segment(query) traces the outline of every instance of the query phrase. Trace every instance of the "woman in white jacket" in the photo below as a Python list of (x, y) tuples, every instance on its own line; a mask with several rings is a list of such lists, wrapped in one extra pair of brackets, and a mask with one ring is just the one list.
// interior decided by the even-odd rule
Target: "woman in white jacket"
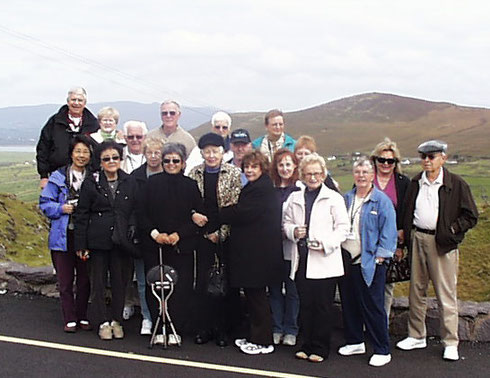
[(344, 274), (340, 244), (346, 239), (349, 229), (348, 215), (342, 196), (324, 185), (327, 171), (325, 161), (322, 157), (315, 153), (304, 158), (299, 166), (300, 179), (305, 185), (305, 189), (292, 193), (285, 204), (283, 216), (283, 226), (286, 236), (291, 242), (283, 247), (291, 249), (291, 279), (295, 279), (300, 299), (300, 318), (303, 337), (303, 343), (300, 349), (296, 354), (296, 358), (317, 362), (321, 362), (328, 357), (330, 347), (331, 321), (331, 307), (334, 299), (336, 279)]

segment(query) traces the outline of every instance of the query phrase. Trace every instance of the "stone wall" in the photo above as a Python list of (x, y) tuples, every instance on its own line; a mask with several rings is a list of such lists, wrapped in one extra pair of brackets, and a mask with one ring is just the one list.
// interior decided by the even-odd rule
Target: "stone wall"
[[(5, 293), (5, 291), (34, 294), (38, 294), (53, 297), (59, 296), (56, 286), (56, 277), (52, 267), (30, 267), (20, 264), (3, 261), (0, 265), (0, 293)], [(490, 302), (471, 302), (459, 301), (459, 332), (460, 340), (467, 341), (490, 342)], [(402, 337), (407, 336), (408, 298), (394, 298), (390, 322), (390, 334)], [(437, 302), (434, 298), (429, 298), (426, 319), (428, 337), (439, 335), (439, 316)], [(334, 309), (335, 326), (342, 327), (340, 303), (336, 302)]]

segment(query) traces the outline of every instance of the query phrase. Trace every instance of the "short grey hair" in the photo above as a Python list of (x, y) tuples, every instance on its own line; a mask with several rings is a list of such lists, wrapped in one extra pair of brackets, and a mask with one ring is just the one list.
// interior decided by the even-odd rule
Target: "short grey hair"
[(187, 155), (186, 149), (184, 145), (180, 143), (167, 143), (163, 146), (162, 157), (162, 158), (167, 155), (173, 153), (178, 154), (181, 158), (183, 162), (185, 162)]
[(178, 103), (174, 100), (168, 99), (170, 100), (166, 100), (161, 103), (160, 108), (164, 105), (171, 104), (175, 105), (178, 109), (179, 113), (181, 110), (179, 103)]
[(325, 176), (326, 176), (328, 172), (326, 164), (325, 159), (317, 153), (313, 152), (312, 154), (305, 156), (302, 160), (299, 165), (299, 177), (302, 182), (304, 179), (304, 177), (303, 173), (305, 168), (310, 165), (315, 164), (319, 164)]
[(230, 115), (225, 112), (221, 111), (217, 111), (212, 117), (211, 122), (212, 126), (215, 126), (216, 122), (219, 121), (224, 121), (227, 123), (228, 127), (231, 127), (232, 121)]
[(71, 96), (71, 95), (75, 94), (78, 95), (82, 95), (85, 101), (87, 101), (87, 94), (86, 90), (82, 87), (73, 87), (69, 89), (67, 96), (67, 102)]
[(126, 137), (128, 134), (128, 128), (131, 127), (137, 128), (138, 127), (142, 129), (143, 133), (143, 135), (146, 135), (148, 132), (148, 130), (145, 122), (139, 121), (132, 120), (125, 122), (123, 126), (123, 133)]
[(353, 170), (358, 167), (362, 166), (366, 166), (369, 167), (370, 170), (374, 172), (374, 167), (372, 161), (366, 156), (361, 156), (360, 158), (353, 163)]

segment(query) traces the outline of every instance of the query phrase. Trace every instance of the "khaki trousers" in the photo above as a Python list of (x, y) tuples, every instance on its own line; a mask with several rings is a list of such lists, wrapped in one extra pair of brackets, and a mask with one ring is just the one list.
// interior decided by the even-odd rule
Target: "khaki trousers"
[(426, 338), (426, 326), (425, 322), (426, 312), (426, 301), (429, 278), (432, 282), (438, 302), (440, 319), (440, 337), (444, 346), (458, 346), (458, 316), (457, 293), (457, 282), (459, 253), (457, 249), (441, 255), (437, 250), (435, 236), (415, 231), (412, 235), (413, 245), (412, 243), (411, 275), (409, 299), (409, 309), (408, 336), (415, 338)]

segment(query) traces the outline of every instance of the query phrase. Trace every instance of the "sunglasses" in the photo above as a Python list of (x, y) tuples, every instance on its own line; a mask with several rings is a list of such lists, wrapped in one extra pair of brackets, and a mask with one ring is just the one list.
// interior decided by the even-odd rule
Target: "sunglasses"
[(127, 135), (127, 139), (129, 140), (133, 140), (135, 139), (139, 140), (143, 139), (143, 135)]
[(116, 155), (108, 157), (105, 157), (101, 158), (101, 161), (106, 162), (112, 161), (111, 160), (116, 162), (120, 160), (120, 156)]
[(422, 160), (426, 160), (424, 159), (429, 158), (429, 160), (432, 160), (436, 158), (437, 156), (436, 154), (432, 153), (428, 154), (422, 153), (420, 155)]
[(228, 130), (229, 128), (229, 126), (223, 126), (215, 125), (214, 128), (218, 130)]
[(178, 113), (175, 111), (162, 111), (161, 114), (163, 116), (174, 116)]
[(169, 163), (178, 164), (182, 161), (179, 159), (163, 159), (163, 163), (166, 164), (171, 164)]
[(389, 158), (377, 157), (376, 159), (379, 163), (383, 164), (387, 164), (391, 165), (397, 162), (397, 159), (393, 158)]

